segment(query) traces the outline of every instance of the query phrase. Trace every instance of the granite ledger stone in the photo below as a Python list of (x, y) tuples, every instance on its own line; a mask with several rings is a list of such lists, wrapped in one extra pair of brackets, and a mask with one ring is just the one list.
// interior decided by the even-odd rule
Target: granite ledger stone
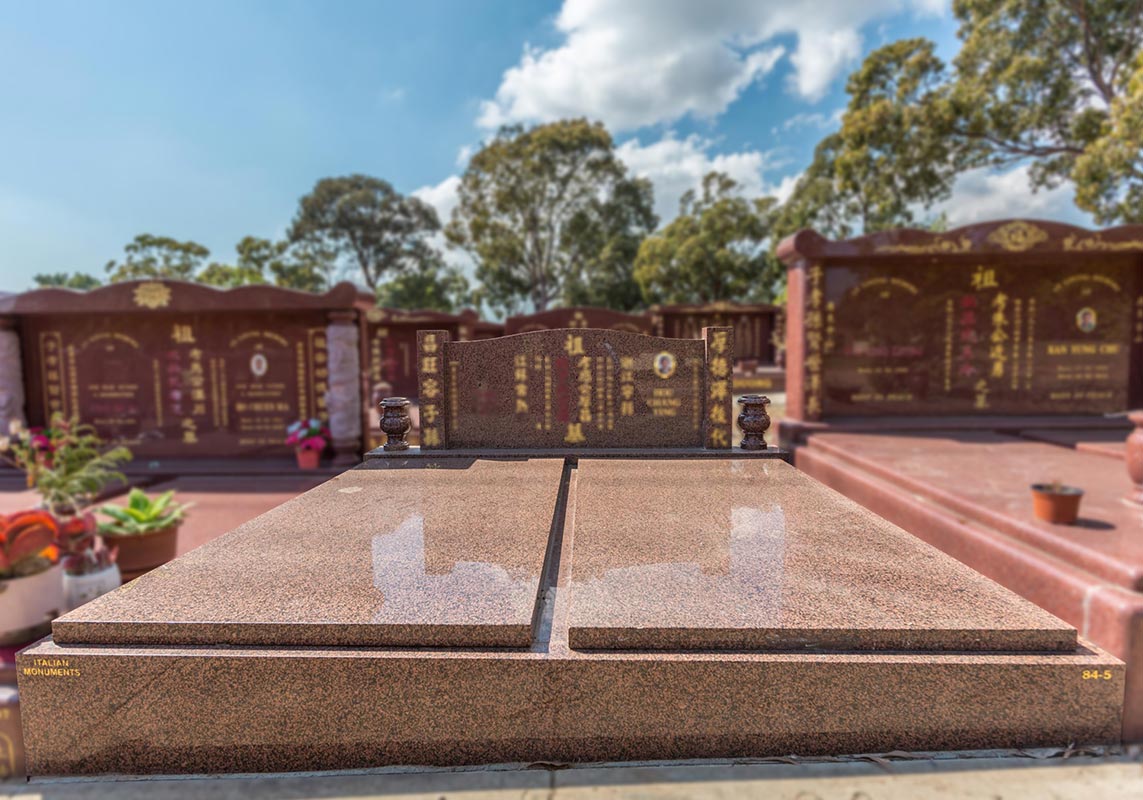
[(1076, 637), (1074, 630), (776, 460), (599, 460), (584, 457), (566, 460), (392, 459), (365, 464), (57, 621), (52, 636), (19, 656), (29, 768), (34, 775), (241, 772), (546, 761), (567, 762), (1043, 746), (1117, 741), (1123, 689), (1122, 664)]

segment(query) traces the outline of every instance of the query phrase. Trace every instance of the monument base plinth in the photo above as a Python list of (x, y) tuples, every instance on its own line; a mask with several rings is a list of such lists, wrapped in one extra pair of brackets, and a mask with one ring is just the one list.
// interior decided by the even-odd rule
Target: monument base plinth
[(553, 653), (423, 652), (392, 650), (283, 650), (252, 648), (144, 648), (57, 646), (45, 640), (20, 655), (21, 669), (59, 670), (65, 674), (21, 676), (31, 775), (231, 773), (348, 769), (388, 765), (455, 765), (534, 761), (575, 762), (829, 754), (899, 750), (1015, 748), (1118, 741), (1123, 672), (1119, 662), (1085, 645), (1070, 655)]

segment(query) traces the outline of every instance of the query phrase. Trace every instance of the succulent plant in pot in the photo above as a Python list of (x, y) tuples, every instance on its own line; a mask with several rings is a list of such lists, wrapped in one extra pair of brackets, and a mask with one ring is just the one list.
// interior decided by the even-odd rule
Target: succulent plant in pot
[(0, 516), (0, 645), (19, 644), (44, 633), (38, 629), (63, 611), (64, 604), (62, 568), (59, 562), (59, 527), (54, 517), (45, 511), (35, 510)]
[(132, 488), (127, 497), (127, 506), (108, 504), (101, 507), (100, 512), (110, 520), (99, 524), (99, 532), (110, 544), (118, 549), (118, 563), (124, 581), (130, 580), (174, 558), (176, 552), (178, 529), (191, 505), (174, 502), (174, 489), (151, 498), (138, 488)]

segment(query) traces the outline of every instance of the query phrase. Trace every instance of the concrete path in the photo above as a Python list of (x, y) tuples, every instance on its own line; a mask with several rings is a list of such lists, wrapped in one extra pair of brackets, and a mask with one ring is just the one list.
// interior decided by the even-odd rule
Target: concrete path
[(695, 798), (779, 798), (783, 800), (923, 800), (927, 798), (976, 798), (991, 800), (1019, 798), (1093, 799), (1143, 798), (1143, 756), (1137, 751), (1112, 755), (1074, 755), (1065, 759), (1059, 752), (1037, 751), (1021, 758), (990, 753), (915, 755), (897, 761), (893, 756), (846, 760), (736, 764), (691, 762), (673, 764), (619, 765), (554, 769), (539, 767), (450, 771), (332, 774), (301, 776), (235, 777), (123, 781), (105, 780), (0, 784), (0, 796), (30, 800), (102, 800), (106, 799), (213, 800), (276, 798), (304, 799), (463, 800), (603, 800), (609, 798), (676, 800)]

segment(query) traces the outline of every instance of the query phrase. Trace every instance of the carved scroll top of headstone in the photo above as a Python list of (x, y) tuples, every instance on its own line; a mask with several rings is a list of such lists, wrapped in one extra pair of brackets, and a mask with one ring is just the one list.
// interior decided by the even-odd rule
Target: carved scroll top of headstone
[(418, 364), (421, 449), (442, 449), (697, 448), (722, 449), (731, 447), (731, 376), (733, 361), (733, 328), (704, 328), (702, 339), (674, 339), (603, 329), (559, 329), (524, 333), (479, 341), (452, 342), (445, 330), (418, 331)]

